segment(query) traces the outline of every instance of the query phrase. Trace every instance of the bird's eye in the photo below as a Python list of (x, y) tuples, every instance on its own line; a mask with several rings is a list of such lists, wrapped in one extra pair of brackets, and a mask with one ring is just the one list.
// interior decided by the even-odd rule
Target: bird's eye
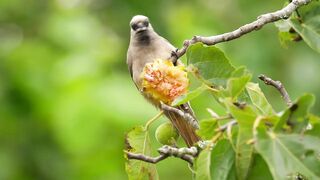
[(144, 21), (143, 24), (146, 28), (147, 27), (149, 26), (149, 22), (148, 21)]
[(138, 26), (137, 24), (132, 24), (131, 27), (133, 30), (137, 30)]

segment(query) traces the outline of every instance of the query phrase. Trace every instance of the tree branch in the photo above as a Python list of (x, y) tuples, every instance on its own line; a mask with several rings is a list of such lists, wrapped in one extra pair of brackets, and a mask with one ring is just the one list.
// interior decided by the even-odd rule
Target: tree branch
[(291, 106), (292, 104), (292, 102), (290, 98), (288, 93), (283, 85), (280, 81), (276, 81), (262, 74), (260, 76), (259, 74), (259, 79), (263, 81), (264, 81), (265, 84), (270, 85), (276, 88), (280, 93), (282, 97), (288, 106)]
[(162, 160), (166, 159), (166, 158), (170, 156), (163, 154), (162, 154), (156, 157), (152, 157), (141, 154), (132, 153), (130, 152), (126, 152), (128, 159), (133, 159), (140, 160), (146, 162), (155, 164)]
[(166, 145), (165, 145), (158, 149), (158, 151), (160, 155), (156, 157), (152, 157), (141, 154), (132, 153), (130, 152), (126, 152), (128, 159), (134, 159), (143, 161), (154, 164), (159, 162), (171, 156), (179, 158), (185, 161), (186, 161), (192, 165), (193, 164), (194, 156), (195, 158), (198, 154), (198, 151), (196, 147), (184, 148), (179, 148), (173, 147)]
[(198, 36), (194, 36), (191, 40), (185, 40), (183, 47), (175, 52), (172, 53), (176, 55), (171, 55), (171, 60), (174, 62), (180, 57), (184, 55), (186, 51), (189, 46), (198, 42), (201, 42), (207, 45), (214, 45), (218, 43), (229, 41), (235, 39), (236, 39), (252, 31), (261, 29), (263, 26), (269, 23), (277, 21), (281, 19), (285, 19), (289, 18), (294, 11), (295, 11), (301, 6), (308, 4), (312, 0), (292, 0), (288, 5), (281, 9), (277, 11), (265, 14), (258, 16), (257, 20), (254, 21), (250, 23), (244, 25), (233, 31), (218, 35), (207, 37)]
[(215, 132), (225, 132), (223, 131), (227, 130), (227, 128), (231, 128), (232, 126), (237, 125), (237, 121), (235, 120), (233, 120), (231, 121), (216, 129), (215, 128)]
[(161, 109), (176, 113), (177, 114), (182, 117), (191, 125), (196, 129), (199, 129), (199, 125), (196, 119), (190, 114), (174, 107), (167, 105), (163, 103), (161, 103)]

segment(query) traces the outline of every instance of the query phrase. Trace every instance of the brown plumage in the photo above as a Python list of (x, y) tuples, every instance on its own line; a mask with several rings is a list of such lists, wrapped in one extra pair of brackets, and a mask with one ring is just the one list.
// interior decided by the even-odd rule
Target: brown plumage
[[(143, 96), (150, 102), (157, 107), (161, 109), (160, 102), (149, 95), (143, 92), (142, 87), (142, 83), (141, 74), (145, 65), (158, 59), (169, 59), (172, 53), (176, 49), (167, 40), (157, 34), (153, 29), (147, 17), (142, 15), (138, 15), (133, 17), (130, 23), (131, 29), (131, 33), (130, 42), (127, 54), (127, 62), (130, 74), (136, 86)], [(164, 110), (164, 113), (168, 118), (177, 130), (184, 140), (189, 147), (201, 139), (196, 135), (195, 130), (185, 119), (179, 115), (173, 112)], [(191, 108), (188, 103), (186, 103), (178, 107), (181, 111), (187, 112), (194, 116)]]

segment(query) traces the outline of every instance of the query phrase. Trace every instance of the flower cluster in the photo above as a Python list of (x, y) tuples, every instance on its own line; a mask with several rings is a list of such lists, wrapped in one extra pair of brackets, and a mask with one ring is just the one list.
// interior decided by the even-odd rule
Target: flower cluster
[(171, 104), (175, 98), (186, 93), (189, 83), (189, 81), (187, 77), (187, 73), (184, 69), (184, 65), (174, 66), (172, 62), (168, 60), (157, 59), (152, 63), (146, 64), (141, 75), (143, 91), (149, 94), (156, 100), (161, 101), (167, 104)]

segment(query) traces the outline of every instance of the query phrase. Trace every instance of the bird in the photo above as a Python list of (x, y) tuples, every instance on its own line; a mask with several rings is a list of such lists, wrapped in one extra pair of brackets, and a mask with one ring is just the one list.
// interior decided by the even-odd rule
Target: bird
[[(145, 92), (142, 86), (142, 79), (141, 74), (143, 71), (146, 64), (154, 62), (157, 59), (169, 59), (175, 51), (176, 53), (176, 48), (167, 40), (155, 32), (149, 20), (149, 18), (143, 15), (136, 15), (131, 18), (130, 24), (130, 40), (128, 49), (127, 54), (127, 63), (130, 74), (133, 81), (137, 88), (145, 98), (155, 106), (163, 111), (166, 117), (168, 118), (184, 140), (187, 146), (190, 147), (200, 140), (200, 137), (196, 133), (196, 128), (186, 121), (184, 117), (173, 111), (168, 110), (161, 108), (161, 102), (149, 95)], [(177, 107), (176, 108), (190, 115), (195, 119), (196, 119), (192, 109), (191, 108), (189, 103), (185, 103)], [(179, 59), (177, 63), (183, 64)], [(198, 123), (197, 119), (195, 123)]]

